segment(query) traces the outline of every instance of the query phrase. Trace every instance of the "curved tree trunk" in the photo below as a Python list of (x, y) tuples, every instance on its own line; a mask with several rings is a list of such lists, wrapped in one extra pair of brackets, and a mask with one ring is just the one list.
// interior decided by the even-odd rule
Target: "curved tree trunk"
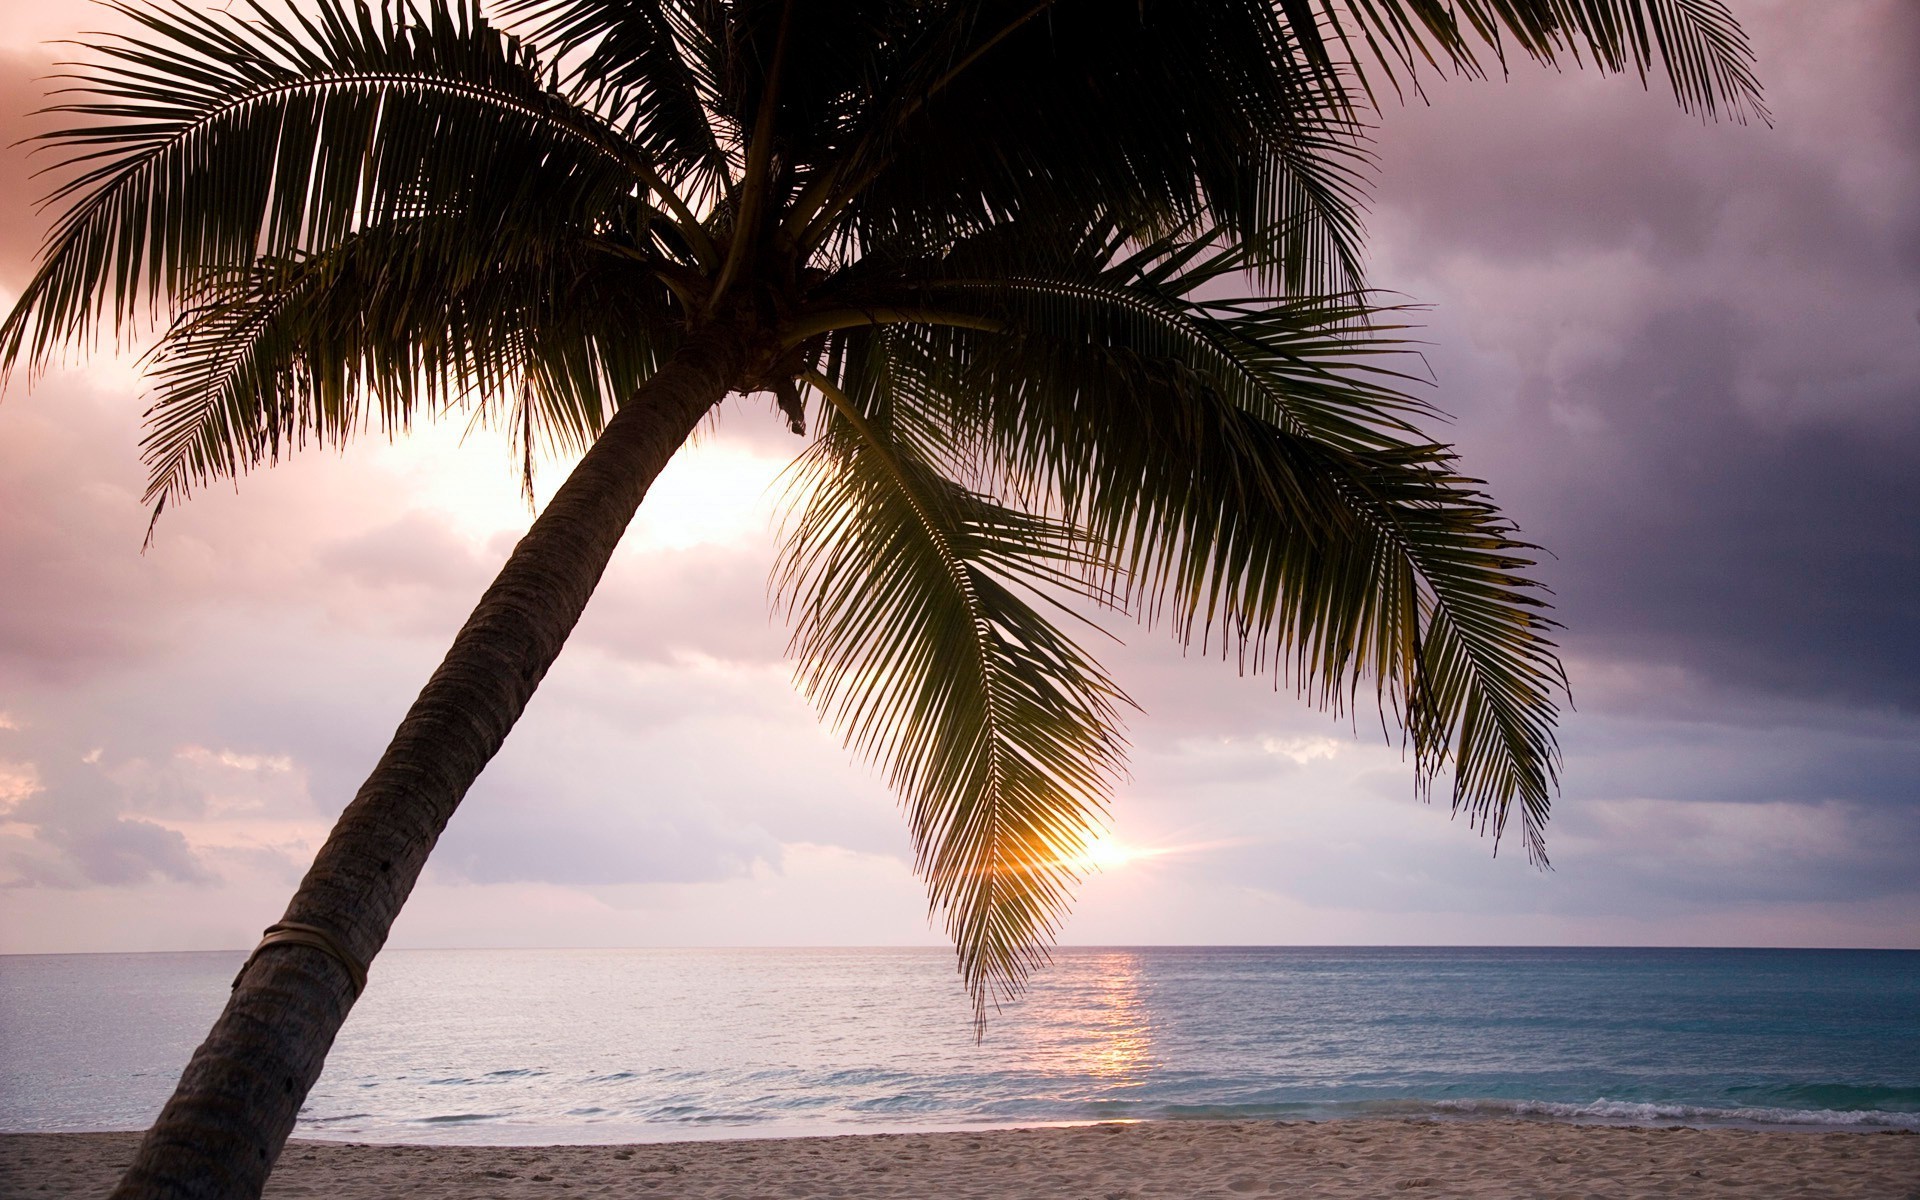
[[(470, 785), (500, 746), (574, 626), (648, 487), (707, 412), (740, 382), (749, 344), (740, 331), (719, 328), (697, 335), (618, 412), (516, 548), (408, 713), (371, 775), (342, 815), (286, 910), (283, 921), (318, 928), (363, 965), (380, 950), (432, 847)], [(341, 959), (309, 943), (264, 947), (244, 968), (225, 1009), (197, 1051), (114, 1195), (115, 1200), (188, 1197), (254, 1200), (261, 1191), (357, 992)]]

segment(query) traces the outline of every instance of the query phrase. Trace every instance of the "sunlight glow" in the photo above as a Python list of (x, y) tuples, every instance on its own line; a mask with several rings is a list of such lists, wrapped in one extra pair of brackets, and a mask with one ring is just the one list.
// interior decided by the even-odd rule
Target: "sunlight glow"
[[(402, 437), (386, 442), (373, 435), (362, 439), (365, 454), (402, 481), (415, 506), (437, 513), (477, 549), (506, 534), (508, 547), (531, 524), (534, 514), (519, 489), (519, 461), (505, 432), (482, 427), (470, 428), (458, 418), (420, 422)], [(766, 451), (748, 441), (707, 434), (675, 456), (650, 489), (624, 544), (629, 549), (684, 549), (711, 544), (736, 545), (767, 539), (779, 490), (775, 482), (791, 457)], [(575, 465), (578, 456), (540, 456), (536, 460), (535, 507), (544, 507)]]
[(1063, 864), (1080, 873), (1109, 871), (1146, 858), (1155, 857), (1167, 851), (1158, 849), (1129, 846), (1121, 842), (1110, 832), (1104, 832), (1083, 847), (1079, 853), (1063, 860)]
[(38, 773), (33, 763), (17, 763), (0, 760), (0, 818), (4, 818), (16, 808), (22, 800), (41, 789)]
[(770, 527), (779, 493), (777, 480), (790, 458), (764, 453), (749, 443), (714, 438), (680, 452), (650, 489), (632, 529), (631, 539), (638, 547), (683, 549), (704, 544), (737, 544), (765, 538)]
[(1216, 850), (1234, 848), (1250, 844), (1248, 839), (1240, 838), (1148, 846), (1131, 845), (1122, 842), (1109, 830), (1089, 841), (1079, 852), (1060, 859), (1056, 862), (1080, 875), (1106, 872), (1145, 861), (1167, 857), (1184, 857)]

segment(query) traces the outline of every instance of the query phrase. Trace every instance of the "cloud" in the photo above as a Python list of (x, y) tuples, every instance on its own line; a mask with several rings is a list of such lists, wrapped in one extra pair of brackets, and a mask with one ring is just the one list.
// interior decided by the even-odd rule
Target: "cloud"
[[(1721, 305), (1655, 314), (1630, 335), (1615, 362), (1576, 375), (1566, 389), (1597, 398), (1607, 424), (1575, 438), (1542, 433), (1543, 448), (1565, 452), (1564, 493), (1535, 500), (1566, 557), (1552, 566), (1580, 652), (1606, 658), (1675, 662), (1742, 688), (1823, 696), (1860, 706), (1888, 703), (1920, 713), (1920, 501), (1909, 481), (1920, 436), (1920, 410), (1864, 429), (1841, 420), (1800, 422), (1787, 429), (1766, 429), (1743, 411), (1728, 385), (1753, 334)], [(1917, 359), (1913, 394), (1920, 398), (1920, 363)]]
[[(1118, 626), (1126, 646), (1080, 635), (1147, 711), (1129, 717), (1134, 769), (1112, 814), (1127, 844), (1196, 847), (1090, 880), (1068, 938), (1090, 941), (1913, 941), (1920, 739), (1915, 570), (1920, 512), (1908, 483), (1920, 438), (1920, 113), (1907, 64), (1920, 55), (1920, 8), (1865, 0), (1844, 7), (1741, 3), (1758, 36), (1777, 127), (1701, 126), (1628, 81), (1518, 69), (1513, 82), (1436, 86), (1433, 104), (1385, 114), (1374, 282), (1433, 304), (1428, 353), (1467, 465), (1552, 553), (1539, 572), (1556, 590), (1578, 707), (1564, 723), (1568, 786), (1548, 835), (1557, 870), (1544, 875), (1413, 797), (1412, 768), (1369, 709), (1334, 717), (1149, 630)], [(143, 557), (138, 381), (126, 360), (104, 359), (0, 402), (0, 809), (13, 949), (239, 946), (268, 921), (526, 524), (503, 441), (446, 423), (286, 462), (171, 511)], [(659, 480), (561, 660), (450, 826), (398, 936), (418, 944), (926, 941), (925, 905), (895, 801), (788, 686), (783, 622), (766, 614), (771, 484), (799, 443), (752, 397)], [(0, 289), (17, 287), (38, 232), (18, 170), (0, 180)], [(14, 133), (38, 59), (0, 62), (0, 103)]]
[(11, 301), (28, 279), (48, 221), (37, 212), (38, 201), (49, 191), (49, 179), (35, 175), (46, 156), (33, 156), (23, 141), (49, 127), (48, 118), (30, 115), (48, 102), (46, 77), (55, 71), (51, 55), (23, 49), (0, 48), (0, 291)]
[(587, 645), (564, 655), (512, 737), (464, 801), (434, 855), (437, 878), (475, 882), (534, 882), (586, 886), (635, 883), (691, 883), (743, 878), (756, 870), (780, 871), (789, 843), (828, 843), (866, 854), (905, 855), (906, 835), (892, 799), (877, 779), (851, 766), (847, 756), (787, 686), (781, 669), (711, 659), (637, 663)]
[(34, 763), (37, 788), (13, 804), (6, 818), (10, 830), (0, 842), (0, 863), (4, 863), (0, 887), (43, 886), (59, 888), (118, 887), (158, 880), (185, 883), (211, 883), (215, 877), (179, 831), (127, 811), (135, 805), (126, 787), (111, 775), (95, 754), (82, 759), (55, 759)]
[(541, 796), (519, 796), (516, 803), (502, 803), (496, 787), (490, 801), (467, 805), (432, 862), (436, 877), (467, 883), (551, 883), (576, 887), (631, 883), (698, 883), (741, 877), (757, 863), (779, 863), (780, 847), (762, 832), (727, 827), (733, 823), (717, 819), (711, 805), (673, 796), (604, 789), (559, 789)]
[(769, 612), (766, 583), (774, 552), (771, 537), (746, 537), (733, 544), (707, 544), (684, 548), (650, 547), (619, 555), (609, 567), (570, 644), (638, 664), (673, 662), (688, 655), (754, 665), (784, 664), (784, 618)]
[(72, 679), (112, 664), (130, 662), (148, 653), (167, 634), (171, 613), (149, 609), (142, 620), (136, 595), (141, 585), (137, 496), (130, 489), (133, 430), (113, 423), (70, 376), (49, 381), (31, 401), (12, 396), (0, 409), (0, 485), (0, 561), (6, 564), (8, 600), (0, 609), (0, 670), (40, 677)]
[(1726, 690), (1818, 698), (1846, 708), (1920, 710), (1920, 503), (1908, 482), (1920, 444), (1920, 115), (1908, 67), (1920, 47), (1920, 19), (1909, 5), (1865, 2), (1831, 14), (1785, 4), (1743, 4), (1777, 116), (1775, 127), (1700, 126), (1625, 81), (1518, 70), (1512, 83), (1436, 88), (1433, 107), (1385, 113), (1378, 280), (1435, 303), (1432, 360), (1469, 469), (1489, 477), (1504, 504), (1554, 555), (1539, 572), (1557, 591), (1570, 657), (1586, 662), (1676, 666)]

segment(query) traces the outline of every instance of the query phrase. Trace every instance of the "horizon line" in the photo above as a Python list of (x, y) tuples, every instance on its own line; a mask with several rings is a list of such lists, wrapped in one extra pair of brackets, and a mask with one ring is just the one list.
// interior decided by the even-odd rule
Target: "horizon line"
[[(1137, 944), (1073, 944), (1050, 947), (1047, 952), (1230, 951), (1289, 950), (1307, 951), (1372, 950), (1436, 951), (1447, 950), (1628, 951), (1731, 951), (1920, 953), (1920, 946), (1872, 945), (1721, 945), (1668, 943), (1650, 944), (1440, 943), (1141, 943)], [(952, 951), (951, 945), (881, 944), (556, 945), (438, 946), (385, 947), (380, 953), (505, 952), (549, 951), (558, 952), (732, 952), (759, 951), (865, 952), (880, 951), (919, 952)], [(246, 954), (252, 947), (221, 947), (196, 949), (0, 951), (0, 958), (125, 955)]]

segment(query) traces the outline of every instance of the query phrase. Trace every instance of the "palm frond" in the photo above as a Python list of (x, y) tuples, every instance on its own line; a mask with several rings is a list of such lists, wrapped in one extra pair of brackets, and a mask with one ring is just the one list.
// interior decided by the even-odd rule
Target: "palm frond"
[(1243, 670), (1274, 670), (1316, 704), (1339, 711), (1367, 677), (1412, 744), (1420, 787), (1451, 765), (1455, 809), (1498, 837), (1517, 803), (1529, 852), (1537, 858), (1558, 764), (1552, 733), (1562, 678), (1530, 568), (1533, 553), (1442, 447), (1419, 431), (1428, 409), (1399, 388), (1406, 380), (1385, 356), (1404, 353), (1390, 319), (1357, 298), (1287, 304), (1194, 298), (1237, 259), (1167, 244), (1055, 277), (923, 280), (919, 294), (996, 318), (1000, 334), (954, 326), (895, 332), (897, 371), (914, 381), (913, 394), (975, 448), (992, 481), (1023, 497), (1052, 496), (1063, 518), (1107, 551), (1118, 573), (1102, 578), (1126, 608), (1151, 622), (1165, 619), (1180, 640), (1236, 655)]
[[(1321, 15), (1314, 39), (1324, 55), (1326, 43), (1338, 40), (1349, 47), (1347, 66), (1365, 83), (1369, 60), (1395, 89), (1418, 89), (1420, 68), (1442, 65), (1475, 77), (1486, 72), (1480, 54), (1489, 53), (1504, 70), (1508, 40), (1528, 57), (1549, 66), (1567, 57), (1579, 65), (1589, 56), (1602, 72), (1634, 74), (1644, 85), (1655, 68), (1663, 68), (1677, 102), (1687, 111), (1714, 117), (1724, 112), (1737, 120), (1767, 119), (1747, 37), (1722, 0), (1288, 0), (1297, 25), (1309, 22), (1308, 3), (1318, 3)], [(1354, 38), (1366, 46), (1365, 56), (1350, 52)]]
[(719, 73), (726, 37), (711, 4), (678, 0), (508, 0), (498, 8), (504, 18), (525, 23), (528, 36), (556, 61), (568, 61), (562, 83), (641, 148), (691, 204), (707, 209), (720, 200), (737, 168), (738, 128), (715, 125), (728, 102)]
[(318, 17), (282, 17), (250, 0), (249, 20), (196, 12), (181, 1), (114, 3), (146, 36), (107, 38), (93, 48), (97, 59), (68, 76), (70, 100), (49, 110), (82, 118), (82, 124), (38, 139), (65, 152), (70, 175), (49, 199), (68, 206), (52, 232), (39, 269), (0, 331), (0, 360), (41, 362), (65, 340), (86, 340), (103, 320), (116, 329), (162, 301), (196, 293), (200, 276), (245, 269), (258, 255), (283, 256), (324, 248), (355, 230), (427, 212), (466, 218), (468, 254), (483, 261), (528, 223), (515, 217), (530, 211), (584, 225), (605, 211), (632, 207), (635, 192), (658, 194), (657, 179), (640, 149), (547, 83), (531, 50), (489, 26), (469, 0), (430, 0), (423, 14), (404, 0), (348, 9), (342, 0), (320, 0)]
[(499, 421), (515, 432), (525, 471), (530, 471), (537, 441), (564, 450), (586, 448), (620, 397), (631, 394), (677, 337), (672, 295), (646, 272), (573, 237), (517, 258), (475, 264), (462, 247), (463, 221), (423, 218), (391, 222), (347, 236), (324, 252), (263, 259), (246, 269), (208, 277), (155, 350), (143, 456), (150, 468), (146, 500), (159, 512), (210, 479), (234, 477), (309, 442), (338, 447), (368, 422), (391, 434), (408, 427), (418, 409), (475, 401), (479, 418)]
[(840, 248), (840, 256), (913, 246), (931, 252), (1018, 214), (1020, 224), (1044, 225), (1059, 215), (1084, 220), (1094, 195), (1101, 213), (1136, 236), (1157, 236), (1198, 220), (1231, 228), (1249, 245), (1251, 265), (1267, 279), (1299, 292), (1355, 286), (1360, 262), (1358, 213), (1366, 191), (1367, 156), (1354, 110), (1330, 84), (1328, 70), (1306, 62), (1287, 27), (1267, 0), (1238, 0), (1201, 6), (1153, 4), (1115, 8), (1093, 1), (972, 0), (925, 8), (921, 21), (887, 50), (822, 170), (811, 175), (794, 205), (787, 229), (803, 246)]
[(1086, 548), (1064, 524), (1003, 506), (942, 476), (916, 442), (907, 405), (895, 406), (882, 334), (844, 360), (846, 389), (818, 374), (808, 381), (834, 398), (794, 483), (805, 504), (790, 529), (776, 577), (777, 597), (793, 618), (799, 687), (858, 753), (881, 763), (908, 812), (919, 872), (928, 882), (931, 906), (947, 923), (980, 1025), (990, 1004), (1017, 993), (1029, 969), (1041, 960), (1067, 905), (1084, 849), (1103, 827), (1107, 798), (1123, 763), (1116, 707), (1128, 702), (1099, 666), (1015, 590), (1015, 586), (1082, 586)]

